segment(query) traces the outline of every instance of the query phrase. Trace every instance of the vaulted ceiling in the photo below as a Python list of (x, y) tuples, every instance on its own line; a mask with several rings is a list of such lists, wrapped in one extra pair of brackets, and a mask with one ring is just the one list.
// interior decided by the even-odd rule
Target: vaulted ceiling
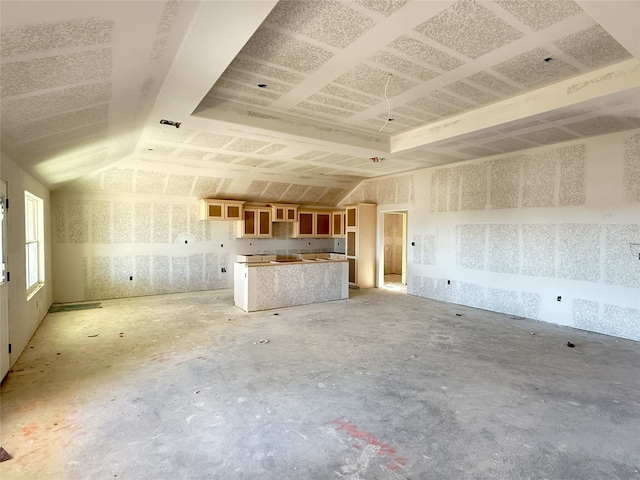
[[(363, 179), (477, 158), (640, 127), (640, 75), (638, 70), (640, 1), (506, 0), (411, 1), (406, 0), (114, 1), (1, 1), (1, 151), (53, 189), (236, 198), (250, 200), (333, 205)], [(160, 120), (180, 123), (179, 129)]]

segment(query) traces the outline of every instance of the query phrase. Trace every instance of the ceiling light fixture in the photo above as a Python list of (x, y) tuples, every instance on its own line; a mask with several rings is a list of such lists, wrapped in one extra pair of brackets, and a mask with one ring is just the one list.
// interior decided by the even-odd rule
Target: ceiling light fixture
[(548, 57), (544, 58), (544, 61), (547, 63), (549, 63), (553, 61), (553, 58), (551, 57)]
[(266, 88), (267, 86), (267, 84), (261, 83), (256, 85), (260, 88)]
[(164, 119), (161, 119), (159, 123), (165, 125), (176, 126), (174, 127), (179, 128), (181, 124), (180, 122), (177, 122)]
[(393, 121), (390, 117), (390, 103), (387, 95), (387, 91), (390, 80), (392, 76), (393, 75), (389, 74), (387, 80), (384, 91), (384, 97), (387, 103), (388, 107), (388, 111), (387, 118), (385, 122), (381, 128), (380, 127), (379, 133), (381, 132), (390, 120)]

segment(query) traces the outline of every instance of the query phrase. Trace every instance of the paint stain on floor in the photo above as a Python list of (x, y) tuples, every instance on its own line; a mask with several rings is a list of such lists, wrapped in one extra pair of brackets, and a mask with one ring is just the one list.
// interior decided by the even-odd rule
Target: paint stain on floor
[(354, 423), (342, 417), (328, 421), (325, 425), (332, 426), (338, 432), (343, 433), (357, 441), (352, 445), (355, 449), (360, 450), (356, 463), (349, 463), (341, 468), (340, 475), (350, 480), (358, 480), (369, 468), (372, 460), (377, 457), (385, 458), (386, 463), (385, 467), (392, 472), (403, 468), (408, 460), (400, 456), (396, 453), (395, 449), (388, 444), (377, 439), (373, 434), (363, 431)]

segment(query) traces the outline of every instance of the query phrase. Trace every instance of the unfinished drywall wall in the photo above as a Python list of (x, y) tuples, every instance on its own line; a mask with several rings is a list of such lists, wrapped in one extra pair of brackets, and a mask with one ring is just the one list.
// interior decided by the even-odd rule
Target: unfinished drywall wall
[[(52, 280), (50, 212), (50, 194), (48, 189), (16, 164), (6, 154), (0, 154), (2, 158), (0, 166), (0, 175), (7, 183), (10, 207), (7, 211), (7, 270), (10, 275), (10, 280), (6, 285), (8, 312), (9, 341), (11, 345), (10, 364), (13, 365), (26, 346), (29, 340), (46, 314), (52, 302)], [(24, 195), (25, 189), (42, 199), (44, 204), (45, 274), (45, 284), (31, 298), (27, 300), (26, 281), (25, 235), (25, 208)], [(0, 347), (7, 348), (7, 344)]]
[[(408, 209), (408, 290), (411, 294), (574, 327), (640, 341), (640, 260), (629, 244), (640, 244), (640, 131), (631, 131), (597, 137), (414, 172), (410, 181), (401, 176), (363, 182), (344, 202), (367, 201), (379, 203), (379, 210)], [(387, 202), (391, 197), (382, 184), (411, 184), (409, 202)]]
[(344, 249), (343, 239), (291, 239), (292, 223), (273, 223), (274, 239), (236, 239), (237, 222), (200, 220), (198, 199), (194, 197), (127, 194), (111, 195), (103, 193), (74, 193), (57, 191), (52, 194), (53, 216), (54, 302), (66, 302), (228, 288), (233, 287), (233, 265), (237, 254), (252, 253), (269, 253), (286, 254), (294, 252), (332, 251)]

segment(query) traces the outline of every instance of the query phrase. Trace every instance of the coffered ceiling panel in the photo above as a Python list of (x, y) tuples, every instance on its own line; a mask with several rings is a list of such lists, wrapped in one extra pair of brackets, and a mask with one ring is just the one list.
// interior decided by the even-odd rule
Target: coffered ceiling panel
[(631, 57), (631, 54), (626, 50), (599, 25), (595, 25), (557, 40), (554, 44), (561, 52), (577, 60), (587, 67), (594, 68), (622, 61)]
[(3, 29), (1, 34), (2, 50), (1, 57), (11, 57), (22, 54), (40, 52), (68, 47), (85, 46), (102, 44), (111, 42), (114, 22), (109, 20), (97, 18), (87, 18), (39, 24), (20, 27)]
[(581, 10), (579, 6), (571, 0), (553, 0), (553, 5), (549, 6), (551, 2), (542, 2), (515, 0), (496, 0), (497, 4), (516, 17), (517, 19), (536, 31), (549, 27), (569, 17), (579, 14)]
[(297, 0), (195, 1), (165, 0), (104, 2), (51, 0), (27, 2), (8, 0), (1, 2), (0, 78), (2, 151), (52, 188), (103, 191), (125, 188), (130, 193), (211, 196), (333, 205), (364, 179), (640, 127), (640, 80), (630, 38), (637, 38), (637, 22), (627, 14), (601, 25), (597, 13), (604, 8), (629, 12), (626, 2), (594, 0), (583, 10), (586, 0), (525, 1), (521, 0)]
[(281, 28), (295, 32), (327, 45), (338, 48), (345, 48), (376, 23), (372, 18), (361, 14), (349, 6), (347, 2), (342, 2), (335, 0), (326, 0), (314, 2), (301, 2), (297, 0), (281, 0), (271, 13), (267, 21)]
[(479, 2), (471, 0), (461, 0), (443, 12), (429, 19), (415, 28), (416, 31), (457, 52), (469, 58), (475, 59), (497, 48), (507, 44), (522, 37), (522, 33), (488, 9)]
[(268, 28), (264, 27), (257, 31), (244, 48), (241, 54), (296, 71), (306, 73), (312, 73), (332, 57), (332, 51), (316, 46), (310, 42), (301, 40), (293, 36), (283, 34)]

